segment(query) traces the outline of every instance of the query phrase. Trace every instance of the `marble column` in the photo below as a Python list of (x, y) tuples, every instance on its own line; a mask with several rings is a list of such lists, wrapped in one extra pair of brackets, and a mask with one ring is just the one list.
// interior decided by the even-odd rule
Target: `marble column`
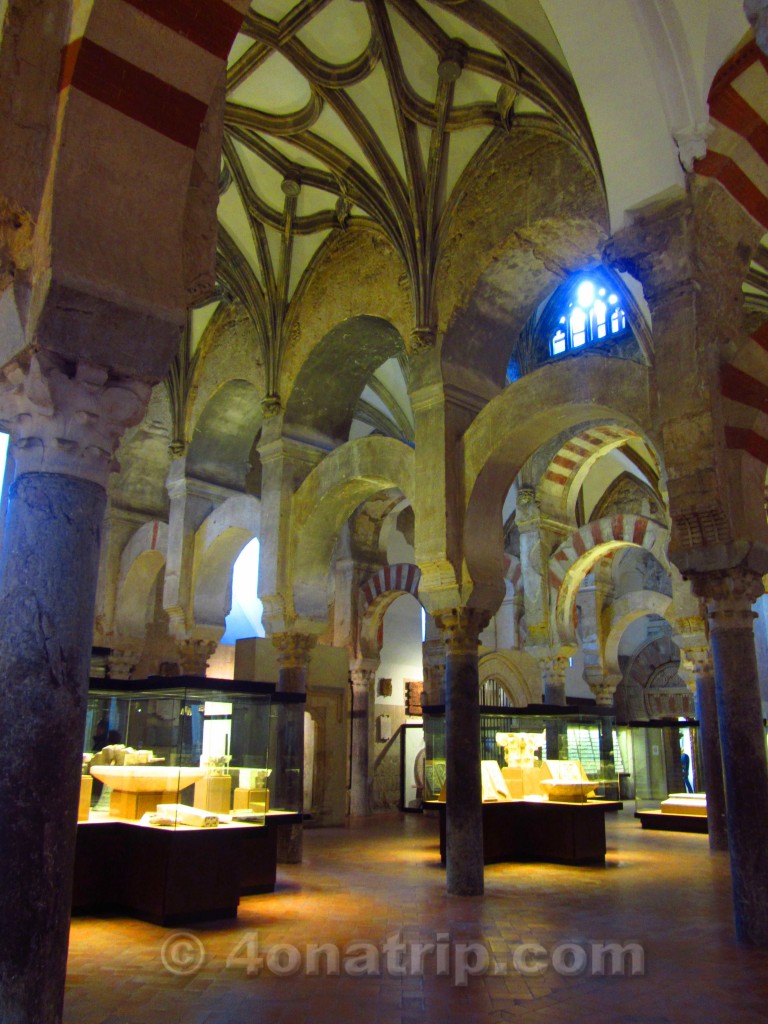
[(363, 663), (356, 663), (350, 671), (352, 696), (351, 729), (350, 809), (350, 814), (354, 816), (371, 814), (371, 786), (369, 744), (371, 725), (371, 697), (375, 676), (375, 666)]
[(704, 787), (706, 792), (709, 846), (711, 851), (723, 851), (728, 849), (728, 842), (725, 789), (718, 720), (716, 693), (712, 662), (709, 647), (695, 651), (694, 660), (695, 694), (697, 717), (699, 721), (699, 739), (704, 771)]
[[(303, 813), (304, 702), (278, 704), (280, 717), (278, 723), (276, 741), (276, 754), (277, 776), (275, 782), (275, 805)], [(314, 635), (291, 632), (272, 633), (271, 639), (277, 653), (278, 671), (277, 693), (306, 695), (309, 660), (317, 639)], [(278, 835), (278, 861), (282, 863), (300, 863), (303, 855), (303, 825), (299, 822), (281, 828)]]
[(446, 882), (448, 893), (456, 895), (482, 895), (484, 887), (479, 701), (478, 636), (490, 621), (490, 614), (479, 609), (460, 607), (435, 613), (434, 617), (442, 632), (446, 648)]
[(694, 592), (705, 600), (708, 618), (726, 795), (727, 821), (736, 934), (740, 941), (763, 947), (768, 946), (768, 769), (753, 629), (753, 604), (764, 591), (761, 575), (744, 569), (691, 575)]
[(140, 420), (150, 393), (148, 386), (109, 379), (105, 370), (85, 364), (71, 365), (40, 351), (26, 364), (8, 368), (0, 392), (1, 426), (10, 432), (16, 463), (0, 560), (0, 803), (3, 813), (0, 848), (0, 1020), (13, 1024), (59, 1024), (62, 1013), (84, 732), (101, 529), (106, 501), (105, 484), (122, 430)]

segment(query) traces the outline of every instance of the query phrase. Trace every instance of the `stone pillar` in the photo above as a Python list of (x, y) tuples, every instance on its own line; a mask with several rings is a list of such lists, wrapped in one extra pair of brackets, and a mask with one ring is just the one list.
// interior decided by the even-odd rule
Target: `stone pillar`
[(489, 613), (476, 608), (461, 607), (437, 612), (434, 617), (443, 634), (446, 650), (446, 883), (448, 893), (456, 895), (482, 895), (484, 888), (482, 821), (482, 794), (480, 760), (478, 637), (490, 620)]
[(123, 429), (141, 420), (150, 393), (146, 385), (109, 379), (106, 370), (81, 363), (74, 367), (39, 350), (26, 365), (17, 364), (6, 370), (6, 384), (0, 388), (1, 426), (10, 432), (16, 464), (0, 561), (0, 802), (4, 814), (0, 835), (0, 981), (0, 1020), (15, 1024), (56, 1024), (61, 1021), (72, 892), (72, 881), (100, 537), (106, 500), (105, 485)]
[[(303, 718), (304, 704), (299, 705), (302, 714), (297, 714), (295, 705), (280, 705), (282, 715), (278, 725), (276, 741), (276, 762), (278, 771), (275, 783), (275, 799), (277, 805), (303, 812), (303, 773), (304, 739)], [(317, 639), (314, 635), (289, 632), (272, 634), (271, 639), (277, 651), (278, 671), (277, 691), (281, 693), (306, 695), (309, 660)], [(302, 826), (300, 822), (280, 829), (278, 837), (278, 860), (282, 863), (301, 863), (303, 849)]]
[(352, 708), (351, 715), (351, 767), (350, 790), (350, 814), (354, 816), (371, 814), (371, 786), (369, 748), (371, 725), (371, 698), (375, 677), (375, 667), (365, 662), (355, 663), (351, 671)]
[(696, 707), (700, 727), (699, 732), (703, 763), (707, 808), (709, 848), (713, 851), (728, 850), (726, 802), (714, 675), (711, 656), (708, 648), (695, 663)]
[(691, 575), (694, 592), (705, 600), (708, 617), (726, 795), (728, 834), (736, 932), (738, 940), (760, 946), (768, 946), (768, 770), (753, 629), (753, 603), (764, 591), (761, 575), (741, 568), (724, 571)]

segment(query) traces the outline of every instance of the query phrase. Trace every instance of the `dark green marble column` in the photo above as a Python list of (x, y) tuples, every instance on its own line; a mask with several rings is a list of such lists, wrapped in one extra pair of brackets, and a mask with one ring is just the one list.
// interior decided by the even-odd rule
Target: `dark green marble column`
[(765, 591), (759, 574), (738, 569), (718, 574), (713, 573), (692, 578), (695, 592), (705, 598), (709, 625), (726, 795), (728, 833), (736, 934), (740, 941), (763, 947), (768, 946), (768, 769), (753, 628), (753, 602)]
[(54, 1024), (61, 1020), (70, 916), (73, 869), (100, 534), (105, 505), (105, 490), (100, 484), (55, 473), (28, 473), (18, 478), (11, 487), (0, 569), (0, 806), (3, 816), (0, 840), (0, 1014), (2, 1024)]
[[(276, 765), (275, 796), (276, 806), (303, 813), (304, 703), (278, 705), (280, 715), (276, 738)], [(277, 693), (306, 695), (309, 660), (316, 641), (315, 635), (283, 632), (274, 634), (270, 637), (277, 651), (278, 669)], [(301, 863), (303, 855), (303, 826), (299, 823), (280, 827), (278, 838), (278, 862), (283, 863)]]
[(703, 763), (707, 808), (709, 848), (713, 851), (724, 851), (728, 849), (726, 802), (718, 719), (716, 692), (711, 657), (708, 649), (701, 658), (697, 658), (695, 666), (696, 682), (696, 700), (697, 716), (700, 724), (699, 739)]
[(436, 613), (435, 618), (443, 634), (446, 648), (446, 884), (448, 893), (456, 895), (481, 895), (484, 889), (479, 701), (478, 636), (489, 620), (489, 614), (477, 609), (463, 607)]

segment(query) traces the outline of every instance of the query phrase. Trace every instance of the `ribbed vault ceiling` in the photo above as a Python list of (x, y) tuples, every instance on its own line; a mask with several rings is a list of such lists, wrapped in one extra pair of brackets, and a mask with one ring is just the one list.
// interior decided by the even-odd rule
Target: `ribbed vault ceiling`
[(406, 267), (415, 314), (414, 329), (434, 328), (434, 275), (453, 207), (463, 192), (472, 160), (497, 137), (525, 124), (568, 138), (596, 165), (586, 120), (551, 28), (537, 0), (364, 0), (254, 0), (229, 58), (220, 205), (219, 275), (222, 291), (242, 302), (251, 314), (264, 352), (268, 394), (277, 394), (290, 302), (301, 289), (313, 258), (328, 237), (358, 219), (373, 221), (388, 235)]

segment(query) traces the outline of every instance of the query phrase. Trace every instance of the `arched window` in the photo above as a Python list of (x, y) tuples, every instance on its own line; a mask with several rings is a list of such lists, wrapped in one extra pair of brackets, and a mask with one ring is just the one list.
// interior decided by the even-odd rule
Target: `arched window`
[(594, 343), (618, 338), (628, 334), (630, 330), (625, 312), (621, 304), (619, 295), (600, 272), (579, 275), (564, 292), (558, 291), (558, 317), (549, 338), (550, 356), (556, 357)]
[(233, 570), (232, 602), (231, 611), (225, 620), (226, 628), (221, 644), (234, 644), (237, 639), (252, 637), (265, 637), (265, 631), (261, 621), (263, 606), (257, 595), (256, 584), (258, 577), (259, 553), (259, 541), (255, 537), (244, 548), (235, 562)]

